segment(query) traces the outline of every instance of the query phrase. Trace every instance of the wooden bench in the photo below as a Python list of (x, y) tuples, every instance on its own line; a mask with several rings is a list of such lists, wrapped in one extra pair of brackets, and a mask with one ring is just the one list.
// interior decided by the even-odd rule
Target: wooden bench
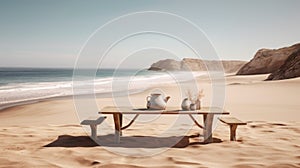
[(91, 136), (93, 139), (97, 139), (97, 126), (103, 122), (106, 118), (106, 116), (104, 117), (93, 118), (89, 118), (87, 119), (82, 121), (81, 124), (82, 125), (90, 125), (91, 131)]
[(220, 120), (220, 121), (224, 123), (229, 125), (230, 129), (230, 140), (232, 141), (236, 141), (236, 130), (238, 125), (246, 125), (247, 123), (240, 120), (234, 117), (223, 117), (218, 119)]

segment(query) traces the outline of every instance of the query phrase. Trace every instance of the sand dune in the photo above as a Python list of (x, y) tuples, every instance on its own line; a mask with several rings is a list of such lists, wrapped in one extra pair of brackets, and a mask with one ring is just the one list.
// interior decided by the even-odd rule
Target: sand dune
[[(171, 123), (174, 118), (162, 116), (149, 123), (137, 122), (124, 132), (120, 145), (113, 142), (113, 135), (107, 133), (100, 127), (99, 138), (102, 143), (100, 146), (91, 140), (80, 125), (71, 99), (49, 100), (33, 104), (24, 105), (3, 110), (0, 114), (0, 167), (128, 167), (132, 168), (145, 167), (159, 168), (164, 167), (231, 167), (238, 168), (242, 167), (251, 168), (270, 167), (274, 168), (281, 167), (286, 168), (300, 167), (300, 116), (299, 112), (300, 88), (300, 78), (283, 81), (262, 81), (265, 75), (257, 76), (227, 76), (226, 98), (225, 107), (230, 110), (231, 114), (247, 122), (247, 126), (240, 126), (237, 130), (237, 142), (229, 141), (229, 130), (228, 126), (219, 122), (213, 134), (215, 143), (205, 144), (199, 142), (202, 138), (202, 131), (194, 125), (187, 133), (177, 135), (185, 125), (189, 127), (189, 123), (176, 127), (177, 131), (171, 132), (162, 137), (157, 135), (169, 128)], [(168, 103), (175, 106), (180, 100), (175, 99), (177, 92), (175, 86), (167, 86), (164, 91), (174, 99)], [(150, 93), (146, 91), (132, 96), (132, 100), (138, 104), (145, 103), (144, 97)], [(201, 79), (202, 86), (206, 89), (206, 96), (202, 103), (209, 103), (209, 84), (205, 79)], [(104, 99), (97, 99), (100, 108), (106, 105), (113, 105), (112, 100), (108, 98)], [(136, 157), (120, 155), (114, 151), (133, 152)], [(147, 157), (142, 156), (149, 151), (157, 152)], [(112, 124), (111, 116), (108, 116), (107, 125)], [(180, 141), (173, 145), (176, 140)]]

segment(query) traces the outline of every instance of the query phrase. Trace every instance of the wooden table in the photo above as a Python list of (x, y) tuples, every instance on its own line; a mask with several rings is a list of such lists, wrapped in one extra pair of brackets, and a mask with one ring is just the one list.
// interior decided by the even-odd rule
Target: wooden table
[[(145, 115), (149, 114), (154, 115), (152, 114), (163, 115), (189, 115), (194, 122), (197, 126), (203, 129), (204, 143), (209, 143), (213, 142), (212, 133), (212, 126), (214, 118), (214, 115), (227, 115), (230, 113), (220, 108), (214, 107), (202, 107), (201, 110), (191, 111), (184, 111), (180, 110), (178, 107), (169, 107), (165, 110), (149, 110), (145, 108), (139, 108), (133, 109), (132, 107), (128, 107), (122, 106), (124, 107), (107, 106), (102, 109), (99, 113), (100, 114), (112, 114), (113, 116), (115, 128), (115, 134), (116, 142), (119, 143), (120, 141), (120, 136), (122, 136), (122, 130), (123, 130), (129, 127), (135, 120), (138, 116), (142, 114)], [(135, 117), (130, 121), (128, 125), (122, 127), (123, 114), (135, 114)], [(197, 122), (197, 120), (192, 116), (194, 115), (203, 115), (203, 120), (204, 126), (203, 126)]]

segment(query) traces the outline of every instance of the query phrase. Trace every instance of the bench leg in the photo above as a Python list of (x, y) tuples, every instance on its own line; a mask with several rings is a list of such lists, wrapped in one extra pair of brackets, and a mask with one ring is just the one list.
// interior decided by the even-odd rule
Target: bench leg
[(91, 137), (95, 139), (97, 139), (97, 125), (92, 124), (90, 125), (91, 131)]
[(236, 141), (236, 133), (237, 125), (230, 125), (230, 140), (232, 141)]

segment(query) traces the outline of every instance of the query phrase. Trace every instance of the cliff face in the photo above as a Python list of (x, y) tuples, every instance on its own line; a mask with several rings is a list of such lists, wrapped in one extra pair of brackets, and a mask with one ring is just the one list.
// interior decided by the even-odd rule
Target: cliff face
[(300, 77), (300, 43), (291, 46), (278, 49), (261, 49), (256, 53), (254, 57), (251, 61), (247, 63), (244, 61), (220, 61), (195, 59), (189, 58), (185, 58), (181, 61), (172, 60), (172, 59), (161, 60), (157, 62), (152, 64), (149, 70), (157, 70), (180, 71), (189, 71), (187, 70), (196, 71), (219, 71), (223, 70), (221, 67), (223, 66), (225, 73), (232, 73), (237, 72), (237, 75), (250, 75), (272, 73), (268, 76), (267, 80), (276, 80), (292, 78), (296, 77)]
[(278, 49), (260, 49), (255, 55), (253, 59), (242, 67), (237, 73), (237, 75), (245, 75), (262, 74), (271, 73), (275, 71), (283, 65), (289, 56), (300, 48), (300, 43), (292, 46)]
[(187, 58), (185, 58), (181, 61), (176, 61), (171, 59), (161, 60), (157, 62), (152, 64), (149, 70), (165, 70), (172, 71), (176, 70), (179, 71), (189, 71), (187, 70), (196, 71), (205, 71), (209, 70), (212, 71), (223, 70), (222, 68), (219, 68), (223, 65), (224, 71), (227, 73), (232, 73), (237, 71), (247, 62), (243, 61), (222, 61), (206, 60)]
[(268, 76), (267, 80), (278, 80), (291, 78), (300, 77), (300, 47), (299, 49), (290, 55), (288, 57), (282, 66), (277, 70), (270, 75)]
[(181, 63), (182, 62), (171, 59), (164, 59), (166, 60), (161, 60), (157, 62), (152, 64), (150, 68), (147, 70), (162, 70), (177, 71), (181, 70)]

